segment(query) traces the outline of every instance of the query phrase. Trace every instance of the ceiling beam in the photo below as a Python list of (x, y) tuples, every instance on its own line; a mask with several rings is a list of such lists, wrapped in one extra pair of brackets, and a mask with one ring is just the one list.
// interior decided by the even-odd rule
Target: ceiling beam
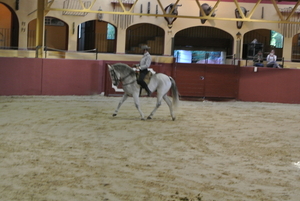
[(261, 0), (258, 0), (255, 5), (250, 12), (247, 17), (247, 18), (251, 18), (254, 12), (257, 8), (258, 5), (260, 4)]
[(286, 19), (287, 21), (290, 20), (291, 16), (294, 14), (297, 9), (297, 8), (300, 3), (300, 1), (298, 1), (296, 5), (294, 7), (289, 15)]
[[(297, 2), (289, 16), (285, 20), (277, 5), (275, 0), (271, 0), (278, 15), (281, 20), (275, 20), (253, 19), (251, 18), (258, 6), (261, 2), (261, 0), (258, 0), (252, 9), (248, 16), (245, 16), (241, 10), (238, 0), (234, 0), (234, 3), (241, 14), (242, 18), (215, 17), (211, 17), (211, 15), (215, 10), (220, 2), (220, 0), (217, 1), (213, 8), (211, 13), (208, 16), (204, 13), (199, 1), (195, 0), (197, 5), (202, 12), (203, 16), (182, 15), (178, 14), (176, 17), (178, 18), (193, 19), (221, 20), (224, 21), (240, 21), (247, 22), (268, 23), (291, 24), (300, 24), (300, 21), (290, 21), (290, 19), (300, 3), (300, 1)], [(163, 5), (162, 6), (161, 0), (157, 0), (160, 8), (161, 8), (162, 14), (153, 14), (141, 13), (133, 12), (133, 8), (139, 0), (135, 0), (135, 1), (130, 10), (126, 10), (122, 0), (117, 0), (122, 8), (123, 12), (118, 11), (92, 10), (92, 6), (95, 4), (96, 0), (94, 0), (89, 8), (85, 8), (83, 5), (83, 9), (70, 9), (56, 8), (52, 8), (53, 2), (56, 0), (53, 0), (45, 6), (45, 11), (49, 12), (50, 11), (60, 11), (75, 12), (96, 13), (118, 15), (146, 16), (151, 17), (174, 17), (174, 15), (169, 14), (165, 12)], [(175, 4), (176, 6), (181, 0), (177, 0)], [(83, 1), (79, 0), (81, 3)]]

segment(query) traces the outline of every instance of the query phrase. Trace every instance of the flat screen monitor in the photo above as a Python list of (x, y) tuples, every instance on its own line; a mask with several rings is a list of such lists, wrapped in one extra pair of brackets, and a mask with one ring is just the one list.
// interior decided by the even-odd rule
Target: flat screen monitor
[(178, 50), (174, 50), (174, 57), (176, 58), (176, 62), (179, 63), (199, 63), (218, 64), (225, 64), (226, 54), (226, 52), (224, 51), (214, 51), (194, 50), (184, 50), (176, 49)]

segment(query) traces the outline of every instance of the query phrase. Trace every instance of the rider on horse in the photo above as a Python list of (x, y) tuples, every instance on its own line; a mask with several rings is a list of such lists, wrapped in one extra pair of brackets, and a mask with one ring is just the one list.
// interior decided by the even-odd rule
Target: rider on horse
[(150, 47), (146, 46), (148, 45), (144, 45), (140, 48), (143, 50), (143, 56), (141, 60), (140, 59), (140, 64), (135, 65), (140, 71), (139, 77), (137, 81), (139, 85), (147, 91), (148, 96), (151, 96), (151, 92), (152, 93), (149, 89), (148, 86), (144, 80), (144, 79), (148, 72), (148, 68), (150, 67), (151, 63), (151, 56), (149, 52)]

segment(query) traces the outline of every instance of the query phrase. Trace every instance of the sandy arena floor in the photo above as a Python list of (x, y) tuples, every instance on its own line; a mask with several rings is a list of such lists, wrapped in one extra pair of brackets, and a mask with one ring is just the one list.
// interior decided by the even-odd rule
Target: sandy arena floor
[[(172, 121), (165, 101), (152, 120), (141, 121), (138, 113), (133, 104), (132, 97), (125, 102), (117, 117), (111, 117), (120, 97), (86, 96), (40, 96), (10, 97), (0, 96), (0, 201), (24, 201), (140, 201), (225, 201), (283, 201), (299, 201), (300, 195), (300, 105), (285, 104), (237, 102), (211, 102), (181, 101), (176, 121)], [(141, 98), (143, 112), (148, 115), (155, 105), (156, 98)]]

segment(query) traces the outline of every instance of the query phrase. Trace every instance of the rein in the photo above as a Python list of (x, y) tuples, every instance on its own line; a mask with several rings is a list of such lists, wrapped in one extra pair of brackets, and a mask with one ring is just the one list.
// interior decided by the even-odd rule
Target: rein
[[(136, 83), (136, 79), (135, 78), (132, 82), (128, 83), (124, 83), (124, 80), (128, 77), (130, 76), (130, 72), (129, 74), (123, 77), (124, 78), (116, 79), (119, 80), (121, 83), (122, 81), (123, 86), (129, 85), (134, 83), (135, 81)], [(114, 76), (116, 77), (115, 70), (114, 72)]]

